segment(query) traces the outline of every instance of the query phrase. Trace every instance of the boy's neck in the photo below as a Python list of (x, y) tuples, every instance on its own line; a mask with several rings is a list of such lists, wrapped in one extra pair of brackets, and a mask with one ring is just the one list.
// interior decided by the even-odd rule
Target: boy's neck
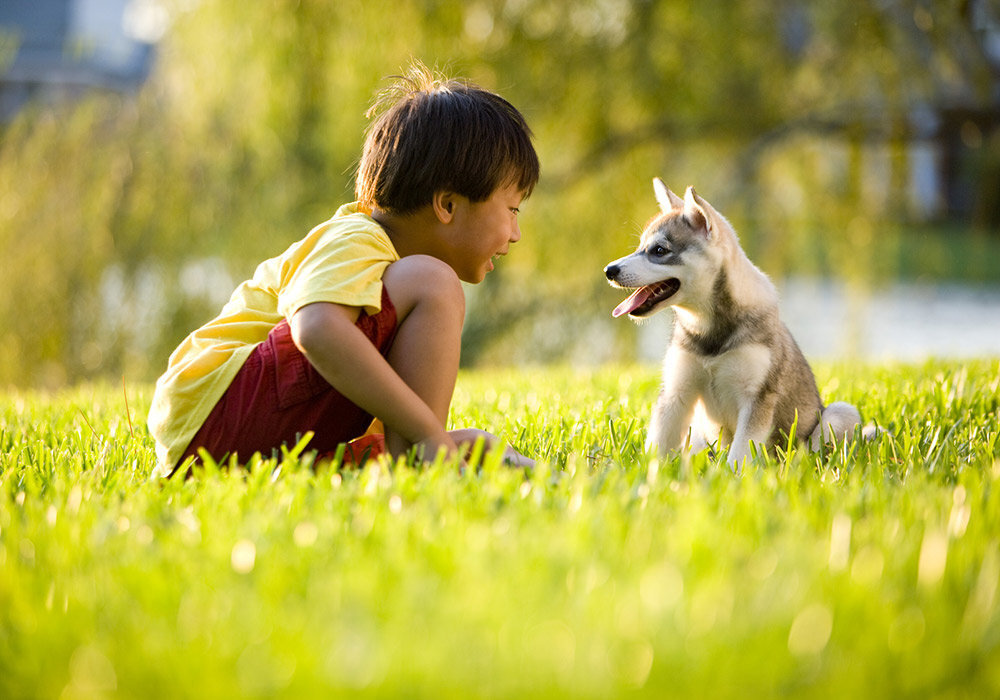
[(411, 214), (401, 216), (388, 213), (373, 207), (371, 216), (386, 232), (400, 257), (417, 254), (435, 254), (439, 237), (437, 229), (440, 223), (435, 215), (431, 206), (426, 206)]

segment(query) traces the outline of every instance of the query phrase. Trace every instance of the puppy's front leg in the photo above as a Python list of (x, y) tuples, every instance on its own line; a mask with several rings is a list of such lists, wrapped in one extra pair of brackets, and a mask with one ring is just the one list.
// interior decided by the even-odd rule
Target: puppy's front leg
[(691, 424), (691, 419), (693, 414), (694, 402), (687, 397), (681, 397), (669, 394), (664, 389), (660, 394), (654, 407), (650, 422), (646, 444), (647, 449), (654, 449), (662, 456), (681, 448), (684, 442)]
[(647, 449), (654, 449), (661, 455), (680, 449), (683, 445), (692, 421), (695, 404), (699, 397), (699, 370), (691, 355), (671, 345), (664, 360), (663, 386), (652, 412), (646, 443)]
[(730, 466), (742, 464), (750, 454), (750, 445), (751, 441), (761, 448), (765, 446), (770, 437), (773, 427), (774, 405), (774, 397), (769, 397), (763, 400), (750, 400), (743, 404), (739, 410), (736, 429), (734, 434), (727, 461)]

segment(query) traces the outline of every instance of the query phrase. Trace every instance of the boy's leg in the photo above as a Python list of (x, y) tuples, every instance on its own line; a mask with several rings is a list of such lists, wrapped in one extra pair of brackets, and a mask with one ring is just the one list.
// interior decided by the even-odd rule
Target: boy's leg
[[(380, 454), (377, 441), (356, 445), (350, 442), (362, 435), (373, 417), (342, 396), (313, 368), (295, 345), (287, 321), (283, 321), (269, 332), (268, 339), (256, 347), (190, 443), (180, 462), (189, 456), (197, 457), (199, 448), (205, 448), (217, 461), (235, 452), (244, 461), (257, 451), (268, 457), (283, 444), (293, 446), (307, 430), (315, 432), (309, 448), (332, 456), (339, 443), (349, 442), (348, 455), (360, 462), (359, 456), (370, 449)], [(386, 288), (382, 296), (382, 310), (372, 317), (363, 312), (355, 324), (385, 357), (389, 354), (396, 328), (396, 311)]]
[[(459, 365), (462, 327), (464, 323), (465, 303), (464, 291), (456, 274), (446, 263), (430, 256), (415, 255), (405, 257), (389, 266), (384, 273), (383, 282), (396, 310), (397, 331), (387, 358), (396, 372), (427, 404), (446, 426)], [(399, 454), (410, 447), (404, 439), (386, 428), (386, 444), (391, 454)]]

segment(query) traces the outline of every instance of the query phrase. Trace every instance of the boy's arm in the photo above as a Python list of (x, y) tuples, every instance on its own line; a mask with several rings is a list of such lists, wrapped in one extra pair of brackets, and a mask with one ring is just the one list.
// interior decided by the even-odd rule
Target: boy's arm
[(332, 303), (320, 302), (307, 305), (295, 312), (290, 320), (292, 338), (296, 345), (321, 376), (349, 400), (381, 420), (388, 427), (413, 444), (422, 444), (432, 457), (441, 446), (453, 453), (457, 448), (444, 426), (424, 400), (406, 384), (355, 324), (360, 312), (358, 308)]

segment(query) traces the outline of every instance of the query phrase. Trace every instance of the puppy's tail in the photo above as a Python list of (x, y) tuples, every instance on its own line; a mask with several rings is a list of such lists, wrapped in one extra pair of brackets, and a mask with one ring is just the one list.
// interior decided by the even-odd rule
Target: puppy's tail
[(821, 414), (819, 423), (809, 438), (810, 448), (814, 451), (818, 451), (823, 443), (827, 443), (834, 439), (839, 443), (854, 435), (855, 430), (861, 423), (861, 418), (857, 409), (852, 405), (845, 402), (834, 402), (827, 406)]

